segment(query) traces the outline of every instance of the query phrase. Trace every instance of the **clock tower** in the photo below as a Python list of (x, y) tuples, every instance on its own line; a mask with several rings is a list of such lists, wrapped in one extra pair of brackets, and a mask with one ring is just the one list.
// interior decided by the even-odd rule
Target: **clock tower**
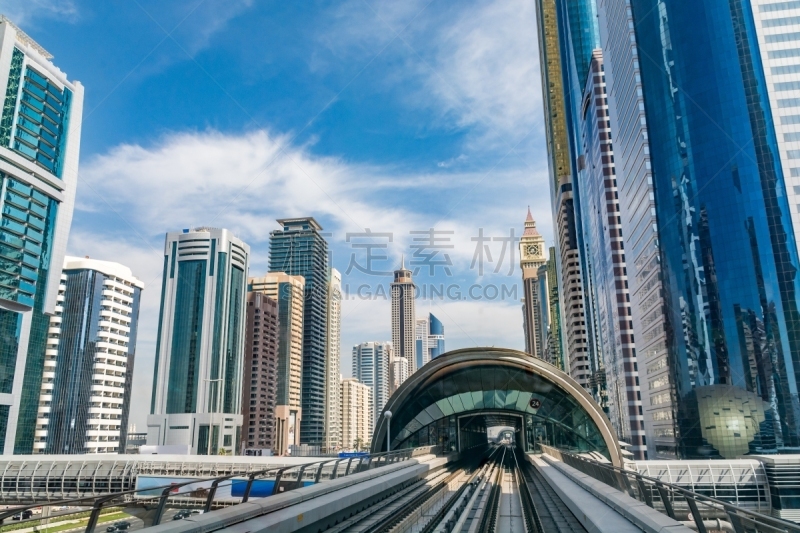
[(520, 267), (522, 271), (524, 297), (522, 301), (523, 307), (524, 324), (526, 351), (536, 357), (543, 358), (545, 337), (542, 332), (542, 321), (544, 317), (542, 312), (543, 300), (547, 298), (547, 291), (542, 291), (539, 276), (539, 268), (546, 264), (544, 239), (536, 229), (536, 223), (528, 207), (528, 211), (524, 226), (524, 231), (519, 243), (520, 249)]

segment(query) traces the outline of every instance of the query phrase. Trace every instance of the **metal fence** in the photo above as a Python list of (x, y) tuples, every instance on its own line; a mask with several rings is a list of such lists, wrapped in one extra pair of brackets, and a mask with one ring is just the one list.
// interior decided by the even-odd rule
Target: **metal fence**
[[(237, 473), (211, 478), (197, 479), (155, 487), (140, 488), (51, 502), (46, 506), (91, 506), (91, 512), (84, 533), (94, 533), (102, 511), (107, 508), (131, 503), (156, 505), (151, 525), (159, 525), (167, 505), (175, 507), (201, 506), (206, 513), (215, 506), (245, 503), (253, 496), (253, 487), (260, 480), (274, 479), (270, 496), (323, 481), (336, 479), (429, 454), (439, 455), (440, 451), (438, 445), (425, 447), (404, 449), (358, 457), (332, 458), (305, 464), (285, 466), (275, 466), (245, 474)], [(26, 510), (41, 507), (41, 503), (14, 507), (0, 512), (0, 522)], [(223, 502), (216, 501), (220, 489), (235, 485), (242, 489), (242, 496), (229, 497)]]
[(800, 533), (800, 525), (737, 506), (729, 502), (690, 491), (682, 487), (647, 476), (635, 471), (628, 470), (548, 446), (542, 445), (542, 452), (610, 486), (688, 526), (700, 533), (706, 533), (710, 530), (719, 530), (740, 533), (791, 533)]

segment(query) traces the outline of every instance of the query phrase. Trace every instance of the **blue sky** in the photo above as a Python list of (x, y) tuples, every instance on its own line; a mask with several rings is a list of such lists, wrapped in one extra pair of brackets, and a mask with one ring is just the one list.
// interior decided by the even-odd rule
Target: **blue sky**
[[(374, 270), (392, 270), (403, 255), (420, 267), (420, 253), (449, 265), (449, 273), (437, 266), (432, 277), (425, 266), (415, 279), (419, 285), (452, 287), (449, 296), (418, 302), (417, 314), (431, 311), (444, 322), (448, 349), (479, 345), (523, 347), (518, 265), (509, 273), (508, 249), (498, 270), (503, 240), (485, 241), (483, 274), (474, 260), (478, 234), (497, 239), (520, 233), (528, 204), (549, 245), (552, 239), (534, 13), (530, 1), (353, 0), (292, 2), (233, 0), (94, 2), (75, 0), (2, 0), (0, 10), (56, 57), (52, 61), (86, 89), (77, 203), (68, 252), (123, 263), (146, 283), (134, 378), (135, 394), (150, 396), (165, 231), (204, 224), (230, 228), (251, 246), (251, 276), (266, 272), (269, 233), (279, 217), (313, 215), (330, 234), (333, 265), (342, 272), (350, 294), (343, 307), (342, 373), (350, 374), (350, 349), (356, 342), (390, 339), (390, 309), (378, 286), (388, 288), (389, 278), (347, 270), (354, 253), (359, 266), (366, 266), (365, 249), (353, 249), (353, 242), (387, 244), (375, 251)], [(432, 227), (450, 248), (419, 250), (415, 261), (411, 231), (429, 231)], [(148, 405), (133, 403), (132, 422), (144, 428)], [(368, 230), (393, 236), (368, 240), (346, 236)], [(493, 298), (490, 286), (518, 291)]]

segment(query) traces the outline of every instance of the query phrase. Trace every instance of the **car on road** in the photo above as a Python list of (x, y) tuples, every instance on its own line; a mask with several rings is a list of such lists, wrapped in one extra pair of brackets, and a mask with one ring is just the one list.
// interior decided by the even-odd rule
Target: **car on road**
[(131, 525), (129, 522), (125, 521), (120, 521), (115, 524), (116, 527), (118, 531), (123, 531), (128, 529)]
[(111, 525), (106, 528), (106, 532), (108, 533), (112, 533), (116, 531), (117, 531), (117, 527), (115, 525)]

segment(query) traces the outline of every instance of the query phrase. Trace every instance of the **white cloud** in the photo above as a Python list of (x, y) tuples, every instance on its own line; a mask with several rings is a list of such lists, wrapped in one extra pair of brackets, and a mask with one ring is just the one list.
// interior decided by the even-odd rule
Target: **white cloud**
[(9, 0), (4, 2), (1, 8), (2, 13), (4, 14), (16, 24), (22, 26), (29, 24), (36, 18), (51, 18), (58, 17), (61, 21), (73, 22), (78, 16), (78, 11), (73, 0)]
[(510, 148), (541, 123), (541, 105), (539, 85), (538, 58), (535, 34), (534, 3), (526, 0), (503, 0), (477, 3), (463, 10), (451, 24), (444, 26), (438, 37), (433, 71), (429, 70), (426, 86), (448, 110), (456, 114), (459, 126), (481, 126), (500, 144), (506, 144)]
[[(339, 6), (328, 30), (320, 34), (320, 42), (338, 59), (355, 55), (369, 60), (384, 50), (374, 61), (379, 64), (385, 56), (398, 55), (402, 60), (391, 59), (392, 68), (386, 75), (385, 84), (392, 85), (405, 81), (417, 86), (408, 92), (407, 105), (430, 110), (444, 127), (464, 129), (469, 132), (469, 147), (474, 150), (498, 149), (522, 154), (531, 150), (535, 141), (541, 151), (542, 108), (534, 4), (526, 0), (478, 0), (445, 5), (419, 0), (405, 2), (352, 0)], [(325, 63), (316, 55), (315, 66), (320, 69)]]
[[(410, 230), (449, 229), (456, 231), (452, 238), (453, 283), (517, 283), (518, 270), (511, 279), (506, 277), (506, 266), (498, 277), (493, 277), (491, 264), (482, 278), (469, 269), (476, 243), (471, 240), (481, 226), (487, 235), (506, 235), (512, 226), (519, 236), (526, 208), (519, 198), (531, 198), (538, 203), (533, 206), (545, 236), (550, 234), (548, 194), (532, 195), (536, 183), (547, 183), (543, 175), (531, 176), (527, 171), (509, 170), (486, 173), (398, 173), (392, 169), (346, 163), (338, 158), (314, 156), (306, 147), (293, 146), (289, 137), (259, 130), (239, 135), (227, 135), (214, 131), (169, 134), (147, 147), (125, 144), (88, 160), (81, 168), (76, 216), (69, 246), (69, 254), (121, 262), (147, 284), (143, 294), (134, 383), (136, 397), (150, 398), (160, 290), (164, 232), (203, 224), (232, 229), (252, 247), (252, 273), (266, 271), (269, 231), (276, 228), (276, 217), (314, 215), (334, 235), (328, 239), (334, 251), (334, 266), (346, 272), (350, 248), (344, 242), (345, 231), (391, 231), (396, 237), (388, 252), (390, 269), (408, 249)], [(447, 327), (448, 348), (478, 345), (521, 346), (521, 318), (517, 299), (501, 301), (458, 301), (434, 302), (432, 309)], [(344, 303), (342, 333), (343, 373), (348, 374), (350, 346), (361, 341), (390, 339), (390, 311), (386, 300), (367, 301), (351, 300)], [(147, 402), (135, 402), (132, 408), (132, 422), (144, 424), (148, 407)], [(384, 280), (366, 279), (374, 285)]]

